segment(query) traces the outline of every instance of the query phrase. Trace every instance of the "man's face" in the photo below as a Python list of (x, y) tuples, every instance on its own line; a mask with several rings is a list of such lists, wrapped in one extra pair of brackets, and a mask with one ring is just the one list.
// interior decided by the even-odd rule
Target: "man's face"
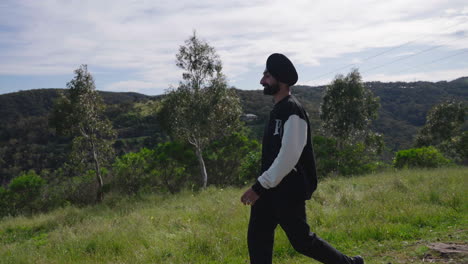
[(264, 88), (264, 90), (263, 91), (265, 95), (272, 95), (276, 94), (279, 90), (280, 89), (278, 81), (267, 71), (264, 71), (262, 79), (261, 78), (260, 83)]

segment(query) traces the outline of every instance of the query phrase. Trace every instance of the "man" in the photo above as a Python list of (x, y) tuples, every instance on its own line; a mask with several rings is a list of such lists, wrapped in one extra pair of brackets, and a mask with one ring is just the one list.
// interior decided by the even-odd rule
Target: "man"
[(295, 97), (291, 95), (290, 87), (297, 82), (298, 76), (295, 68), (289, 59), (284, 55), (276, 53), (268, 57), (265, 70), (260, 84), (264, 86), (264, 94), (273, 96), (275, 104), (271, 112), (269, 121), (265, 128), (262, 149), (262, 173), (254, 185), (242, 195), (241, 202), (247, 205), (251, 205), (251, 213), (248, 232), (248, 245), (251, 264), (271, 264), (273, 251), (274, 231), (278, 224), (282, 227), (295, 250), (318, 261), (328, 264), (360, 264), (365, 263), (360, 256), (349, 257), (341, 253), (311, 231), (306, 221), (305, 201), (310, 199), (317, 185), (317, 180), (314, 155), (312, 147), (309, 121), (305, 111)]

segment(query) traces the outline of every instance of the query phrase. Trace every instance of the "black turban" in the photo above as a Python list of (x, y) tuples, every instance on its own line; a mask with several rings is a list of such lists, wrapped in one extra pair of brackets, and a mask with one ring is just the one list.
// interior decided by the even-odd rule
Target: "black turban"
[(269, 56), (266, 63), (266, 70), (278, 81), (288, 84), (289, 86), (293, 86), (298, 80), (298, 75), (294, 66), (292, 63), (284, 54), (274, 53)]

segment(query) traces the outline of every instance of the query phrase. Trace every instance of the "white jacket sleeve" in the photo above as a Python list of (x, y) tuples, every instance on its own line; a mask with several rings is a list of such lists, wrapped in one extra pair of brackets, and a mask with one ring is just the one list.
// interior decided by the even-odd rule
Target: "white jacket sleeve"
[(280, 151), (270, 167), (258, 179), (259, 182), (266, 190), (277, 186), (286, 175), (290, 173), (298, 162), (307, 141), (307, 124), (305, 120), (296, 115), (291, 115), (285, 123)]

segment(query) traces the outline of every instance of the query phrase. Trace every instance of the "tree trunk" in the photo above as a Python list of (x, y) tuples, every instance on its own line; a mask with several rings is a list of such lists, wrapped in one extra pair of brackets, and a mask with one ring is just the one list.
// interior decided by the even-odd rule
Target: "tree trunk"
[(196, 155), (198, 159), (200, 170), (203, 182), (203, 188), (206, 188), (207, 186), (207, 174), (205, 165), (202, 154), (202, 151), (199, 146), (195, 146), (196, 150)]
[(166, 185), (166, 186), (171, 194), (175, 194), (175, 188), (172, 188), (171, 183), (170, 185), (168, 178), (171, 176), (169, 175), (174, 175), (174, 169), (172, 169), (169, 173), (167, 170), (167, 166), (164, 170), (163, 176), (163, 180)]
[(94, 142), (92, 142), (93, 153), (93, 157), (95, 166), (96, 174), (96, 178), (98, 183), (98, 187), (96, 201), (98, 202), (102, 202), (104, 198), (103, 187), (103, 180), (100, 169), (100, 164), (98, 158), (95, 147)]
[(335, 171), (333, 172), (333, 176), (337, 176), (342, 173), (340, 167), (342, 163), (342, 158), (340, 154), (343, 151), (344, 147), (344, 140), (341, 138), (337, 138), (336, 141), (336, 147), (338, 152), (337, 167)]

